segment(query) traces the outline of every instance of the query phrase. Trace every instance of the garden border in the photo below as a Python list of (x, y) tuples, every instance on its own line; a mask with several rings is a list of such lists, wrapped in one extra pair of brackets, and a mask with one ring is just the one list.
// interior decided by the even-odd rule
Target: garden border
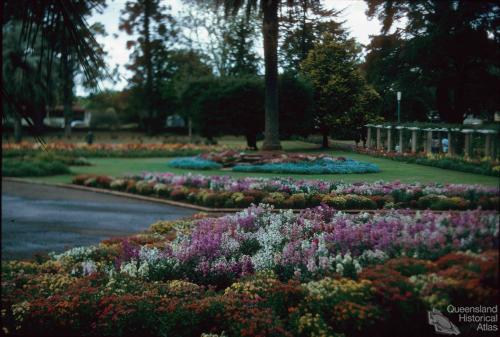
[[(22, 183), (44, 185), (81, 190), (90, 192), (107, 194), (124, 197), (131, 199), (147, 201), (165, 204), (172, 206), (187, 208), (209, 213), (236, 213), (244, 210), (247, 208), (212, 208), (176, 201), (154, 197), (145, 196), (132, 193), (123, 192), (93, 187), (89, 187), (80, 185), (60, 183), (50, 183), (21, 178), (11, 177), (2, 177), (2, 180)], [(349, 210), (338, 210), (344, 213), (355, 214), (363, 212), (370, 213), (381, 213), (391, 210), (379, 209), (372, 210), (356, 209), (351, 209)], [(434, 213), (450, 212), (450, 210), (431, 210)], [(426, 210), (409, 210), (410, 213), (423, 212)], [(453, 210), (453, 212), (469, 212), (474, 210)], [(295, 213), (299, 213), (305, 209), (291, 209)], [(284, 209), (273, 209), (274, 212), (278, 212)]]

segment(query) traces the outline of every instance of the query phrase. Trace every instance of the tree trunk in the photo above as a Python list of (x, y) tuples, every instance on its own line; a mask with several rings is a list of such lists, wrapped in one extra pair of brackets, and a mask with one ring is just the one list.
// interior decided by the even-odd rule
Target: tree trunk
[(15, 114), (14, 117), (14, 137), (15, 143), (20, 143), (22, 140), (22, 128), (21, 117), (17, 114)]
[(442, 81), (437, 85), (436, 92), (436, 107), (438, 111), (441, 121), (451, 123), (461, 122), (461, 116), (455, 116), (454, 112), (451, 105), (451, 101), (449, 95), (449, 89), (448, 91), (449, 86), (447, 81)]
[(153, 131), (152, 129), (153, 117), (152, 94), (152, 86), (153, 69), (151, 53), (150, 31), (149, 24), (150, 19), (151, 15), (151, 0), (146, 0), (144, 10), (145, 8), (144, 17), (144, 56), (146, 64), (146, 93), (145, 97), (146, 111), (147, 116), (146, 119), (146, 124), (147, 134), (151, 135)]
[(265, 128), (263, 150), (281, 150), (279, 135), (279, 120), (278, 97), (278, 75), (277, 54), (278, 32), (278, 1), (263, 1), (263, 28), (265, 68)]
[(73, 97), (72, 93), (73, 85), (73, 77), (72, 66), (69, 58), (69, 52), (66, 47), (63, 51), (62, 59), (63, 65), (63, 99), (64, 117), (65, 137), (70, 137), (71, 135), (72, 108), (72, 101)]
[(329, 148), (328, 133), (327, 131), (323, 131), (322, 134), (322, 148)]
[(258, 150), (257, 145), (257, 138), (255, 133), (247, 133), (246, 135), (247, 147), (253, 150)]

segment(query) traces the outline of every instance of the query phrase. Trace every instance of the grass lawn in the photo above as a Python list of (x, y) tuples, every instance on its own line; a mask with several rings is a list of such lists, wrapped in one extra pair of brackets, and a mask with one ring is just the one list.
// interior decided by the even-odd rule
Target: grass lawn
[[(366, 155), (339, 151), (326, 151), (335, 156), (342, 156), (361, 161), (369, 162), (379, 165), (381, 173), (355, 174), (313, 175), (300, 175), (264, 173), (248, 173), (216, 170), (198, 171), (170, 168), (165, 164), (173, 158), (89, 158), (93, 166), (78, 166), (71, 167), (72, 172), (76, 174), (91, 173), (109, 175), (118, 177), (128, 173), (139, 173), (144, 171), (169, 172), (181, 174), (190, 172), (208, 175), (230, 175), (238, 177), (251, 176), (270, 177), (281, 176), (289, 176), (299, 179), (310, 179), (341, 180), (347, 182), (357, 182), (362, 181), (371, 182), (379, 180), (391, 181), (398, 180), (409, 183), (416, 182), (462, 183), (471, 184), (481, 184), (494, 186), (498, 185), (498, 178), (461, 172), (413, 164), (409, 164), (385, 159), (371, 157)], [(31, 178), (35, 180), (56, 183), (67, 183), (71, 182), (72, 175), (60, 175), (51, 177)], [(295, 151), (299, 142), (292, 144), (288, 141), (284, 147)], [(314, 144), (301, 143), (309, 145), (309, 151), (313, 153)]]

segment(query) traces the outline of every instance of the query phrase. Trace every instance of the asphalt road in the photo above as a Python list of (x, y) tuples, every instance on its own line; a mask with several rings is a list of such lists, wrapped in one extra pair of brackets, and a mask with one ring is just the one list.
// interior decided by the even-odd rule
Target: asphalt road
[(43, 253), (52, 251), (61, 252), (72, 247), (95, 244), (106, 238), (133, 234), (142, 231), (157, 220), (165, 220), (181, 218), (193, 214), (194, 210), (116, 196), (63, 188), (59, 187), (6, 181), (2, 179), (2, 234), (1, 245), (2, 259), (15, 259), (30, 258), (36, 253)]

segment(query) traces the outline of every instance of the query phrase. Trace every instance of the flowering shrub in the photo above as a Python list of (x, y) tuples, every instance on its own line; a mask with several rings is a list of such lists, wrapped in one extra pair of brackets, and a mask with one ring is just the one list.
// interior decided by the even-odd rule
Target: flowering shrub
[[(74, 144), (59, 142), (43, 145), (46, 149), (58, 155), (66, 155), (76, 157), (160, 157), (165, 156), (169, 157), (180, 156), (191, 156), (215, 150), (226, 150), (227, 147), (218, 145), (214, 146), (174, 143), (176, 144), (146, 144), (136, 143), (114, 144), (94, 144), (90, 145), (82, 143)], [(42, 145), (35, 143), (23, 142), (19, 144), (2, 144), (2, 155), (5, 157), (13, 157), (38, 154), (42, 149)]]
[(302, 174), (338, 174), (361, 173), (373, 173), (380, 172), (380, 168), (375, 164), (360, 162), (348, 159), (342, 160), (337, 160), (330, 158), (325, 158), (312, 161), (291, 162), (275, 163), (268, 163), (257, 165), (238, 165), (233, 168), (233, 171), (242, 172), (258, 172), (279, 173)]
[(211, 160), (204, 159), (199, 157), (188, 157), (186, 158), (177, 158), (172, 160), (167, 163), (169, 167), (185, 169), (205, 170), (214, 169), (218, 169), (223, 166)]
[(438, 214), (429, 211), (411, 215), (404, 211), (393, 211), (388, 213), (348, 215), (324, 206), (294, 214), (289, 211), (274, 213), (267, 207), (259, 206), (231, 215), (215, 218), (199, 215), (192, 219), (154, 223), (148, 232), (125, 238), (112, 238), (92, 247), (78, 247), (39, 261), (2, 261), (2, 330), (5, 335), (107, 335), (244, 336), (372, 336), (375, 330), (379, 336), (428, 336), (427, 325), (414, 318), (433, 308), (444, 308), (448, 305), (493, 305), (498, 295), (498, 230), (497, 213), (473, 211), (465, 213), (449, 212)]
[(176, 200), (209, 207), (226, 208), (244, 208), (261, 202), (273, 205), (276, 208), (291, 208), (300, 209), (317, 206), (323, 203), (340, 210), (351, 209), (411, 208), (415, 209), (452, 210), (465, 210), (480, 207), (485, 210), (498, 208), (498, 188), (479, 185), (441, 184), (423, 184), (419, 183), (405, 184), (398, 182), (353, 183), (331, 182), (316, 180), (297, 180), (290, 178), (278, 178), (270, 179), (249, 177), (245, 178), (235, 178), (228, 176), (178, 175), (167, 173), (144, 173), (119, 179), (112, 179), (109, 183), (101, 184), (96, 180), (99, 176), (83, 175), (74, 177), (73, 183), (81, 185), (95, 186), (134, 193), (138, 193)]

